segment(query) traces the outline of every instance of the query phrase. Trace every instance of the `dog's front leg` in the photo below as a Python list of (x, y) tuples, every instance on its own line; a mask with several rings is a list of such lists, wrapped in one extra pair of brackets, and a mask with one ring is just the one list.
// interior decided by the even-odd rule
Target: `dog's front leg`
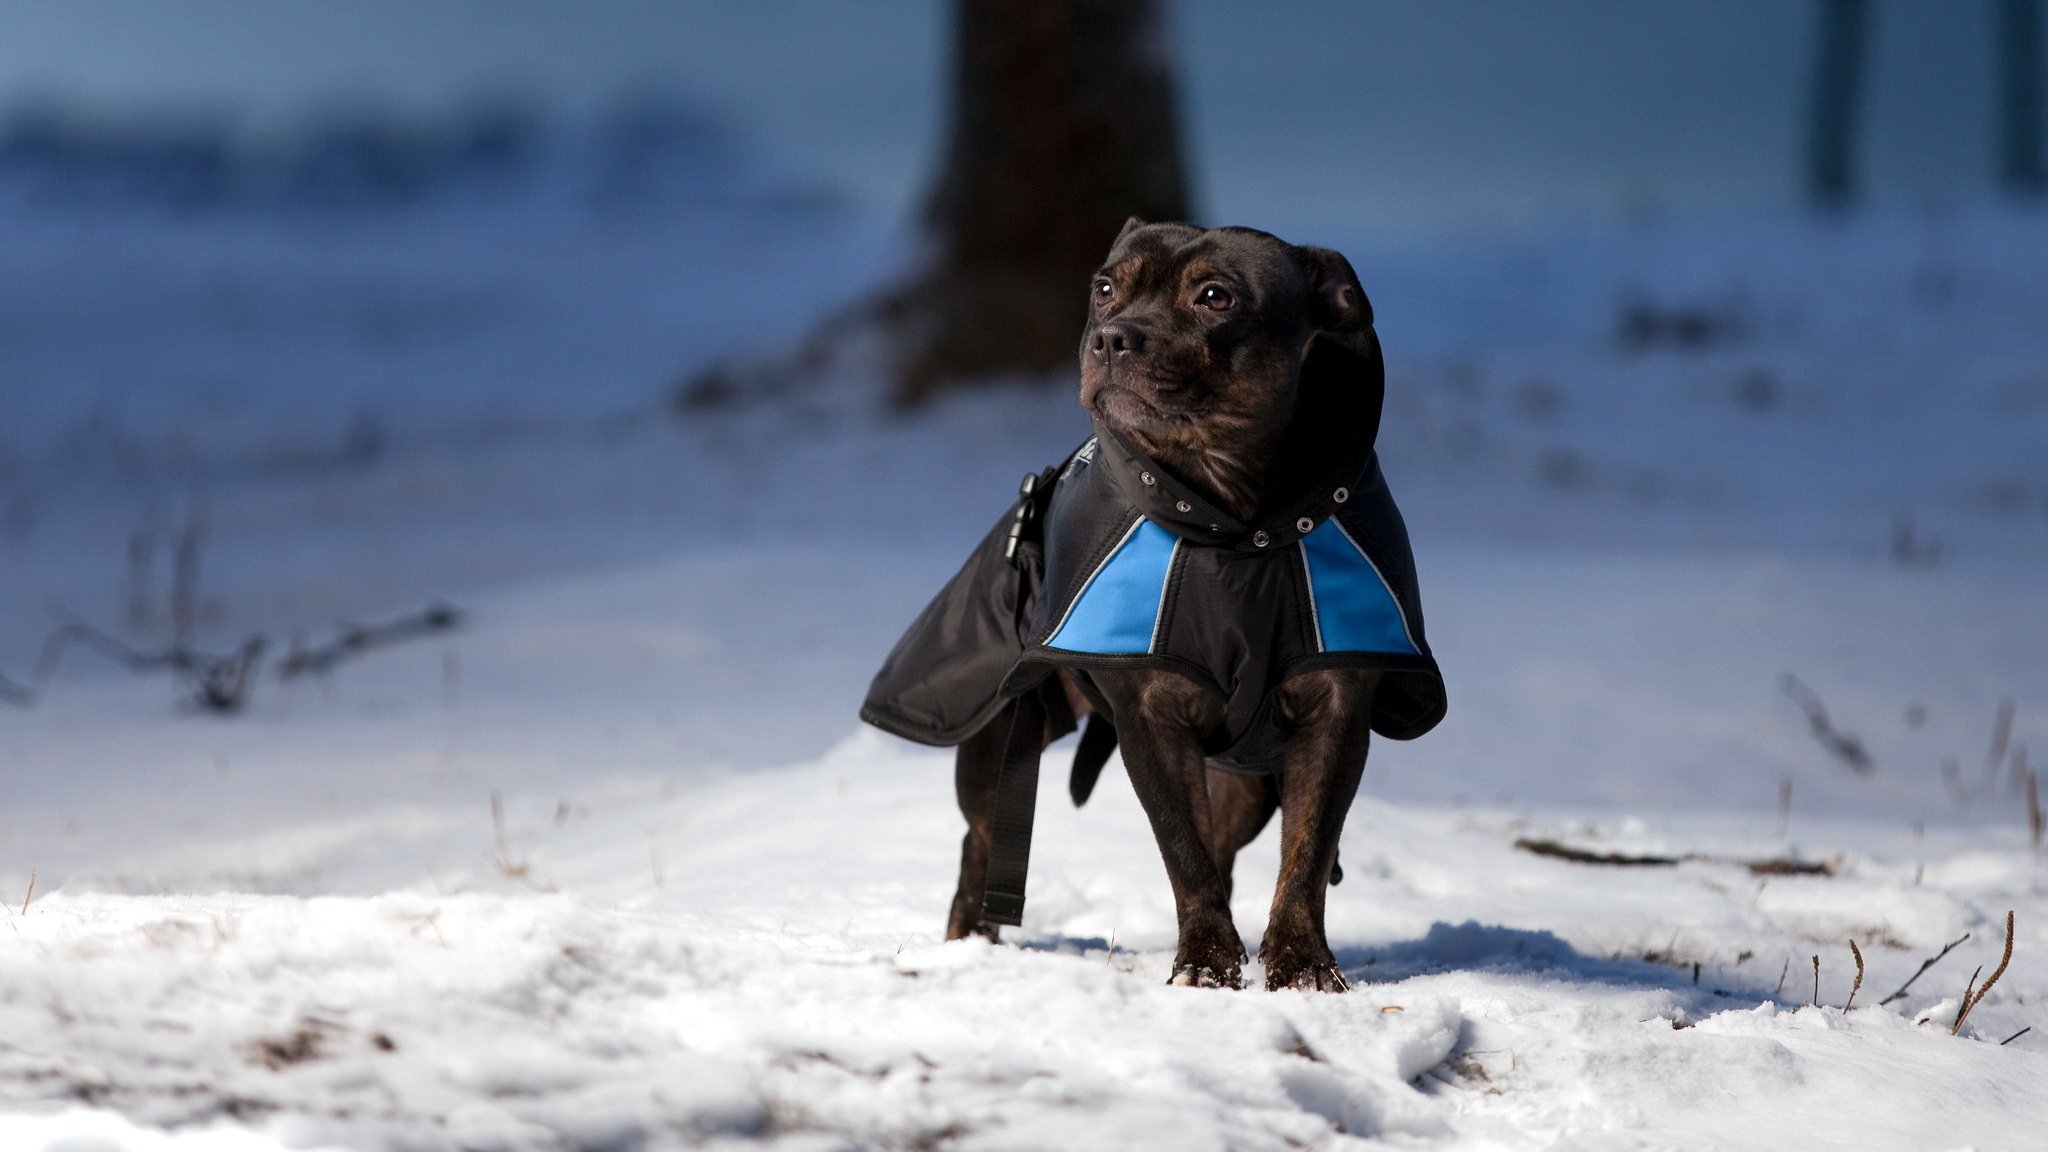
[(1282, 824), (1281, 870), (1260, 955), (1269, 989), (1343, 991), (1348, 987), (1329, 948), (1325, 928), (1326, 895), (1343, 825), (1361, 780), (1370, 736), (1369, 724), (1376, 673), (1356, 670), (1324, 670), (1293, 677), (1281, 688), (1280, 703), (1290, 725), (1280, 784)]
[(1209, 784), (1200, 735), (1220, 721), (1221, 701), (1177, 673), (1149, 671), (1091, 672), (1112, 705), (1127, 772), (1152, 825), (1175, 897), (1179, 938), (1171, 983), (1183, 985), (1241, 987), (1245, 949), (1230, 916), (1227, 885), (1211, 850)]

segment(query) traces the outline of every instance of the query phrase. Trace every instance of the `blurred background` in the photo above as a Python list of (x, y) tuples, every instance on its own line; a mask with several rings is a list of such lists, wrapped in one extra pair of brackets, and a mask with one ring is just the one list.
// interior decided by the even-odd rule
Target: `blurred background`
[[(741, 165), (809, 188), (863, 214), (900, 218), (911, 212), (938, 165), (952, 12), (943, 0), (889, 0), (857, 7), (800, 0), (774, 6), (613, 0), (577, 12), (542, 2), (408, 4), (373, 0), (341, 10), (204, 0), (169, 7), (136, 0), (91, 0), (66, 6), (8, 3), (0, 75), (19, 169), (39, 126), (111, 165), (122, 143), (218, 155), (222, 168), (203, 189), (166, 171), (154, 198), (171, 203), (258, 199), (281, 174), (261, 163), (351, 124), (510, 160), (513, 150), (625, 123), (653, 103), (694, 124), (713, 154), (697, 157), (700, 180)], [(1391, 227), (1490, 227), (1533, 220), (1793, 202), (1802, 193), (1802, 152), (1823, 3), (1722, 0), (1660, 9), (1619, 0), (1569, 0), (1507, 7), (1481, 2), (1283, 3), (1250, 16), (1232, 4), (1191, 0), (1171, 7), (1167, 35), (1180, 71), (1192, 177), (1207, 216), (1347, 220), (1366, 214)], [(1879, 201), (1927, 204), (1984, 199), (1996, 171), (1999, 4), (1874, 0), (1868, 8), (1859, 160)]]
[[(1409, 516), (1454, 707), (1440, 736), (1375, 757), (1374, 789), (1422, 799), (1777, 809), (1790, 789), (1820, 810), (2007, 820), (2048, 700), (2041, 572), (2048, 539), (2048, 230), (2041, 215), (2041, 15), (2025, 0), (1736, 0), (1660, 6), (1623, 0), (1068, 4), (985, 1), (254, 3), (0, 0), (0, 686), (0, 770), (46, 831), (14, 831), (45, 862), (208, 829), (219, 808), (280, 819), (405, 796), (472, 805), (484, 789), (552, 786), (568, 776), (790, 763), (845, 737), (867, 673), (1016, 484), (1086, 434), (1067, 373), (1086, 274), (1129, 211), (1251, 225), (1347, 252), (1374, 299), (1391, 371), (1382, 454)], [(405, 630), (304, 689), (277, 680), (282, 653), (444, 601), (468, 612), (461, 631)], [(190, 790), (183, 833), (156, 828), (161, 789), (125, 821), (103, 796), (144, 764)], [(307, 782), (346, 762), (360, 795)], [(205, 680), (249, 675), (223, 709)], [(1858, 733), (1877, 774), (1826, 734)], [(219, 763), (271, 766), (221, 783)]]
[[(0, 920), (0, 1145), (12, 1112), (97, 1107), (152, 1125), (266, 1124), (291, 1142), (387, 1147), (964, 1146), (1301, 1145), (1375, 1135), (1489, 1146), (1724, 1130), (1726, 1146), (2005, 1144), (2038, 1121), (2048, 915), (2048, 251), (2040, 0), (350, 0), (0, 0)], [(1088, 435), (1073, 376), (1089, 276), (1128, 214), (1254, 226), (1345, 253), (1372, 298), (1389, 374), (1378, 452), (1409, 527), (1450, 715), (1422, 740), (1376, 743), (1346, 827), (1329, 933), (1358, 992), (1337, 1002), (1257, 995), (1189, 1010), (1163, 984), (1177, 932), (1145, 816), (1114, 765), (1083, 812), (1043, 788), (1022, 948), (940, 947), (960, 837), (948, 756), (861, 728), (857, 703), (891, 645), (1033, 473)], [(1270, 831), (1239, 860), (1233, 918), (1258, 940), (1277, 864)], [(1906, 1024), (1999, 986), (1960, 1040)], [(1846, 1002), (1854, 939), (1872, 960), (1855, 1016), (1751, 1008)], [(1610, 868), (1531, 856), (1524, 838), (1648, 865)], [(1968, 941), (1892, 1010), (1882, 991)]]

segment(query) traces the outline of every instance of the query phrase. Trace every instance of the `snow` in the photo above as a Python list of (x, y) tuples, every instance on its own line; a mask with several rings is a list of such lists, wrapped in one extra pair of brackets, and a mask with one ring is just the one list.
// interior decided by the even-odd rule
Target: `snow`
[[(787, 334), (885, 269), (903, 241), (857, 220), (702, 204), (627, 230), (534, 204), (494, 211), (428, 208), (381, 228), (129, 215), (15, 216), (0, 261), (9, 366), (0, 386), (0, 674), (24, 677), (48, 627), (47, 601), (121, 627), (131, 537), (157, 541), (159, 583), (186, 512), (206, 513), (204, 643), (223, 650), (254, 630), (279, 640), (450, 599), (467, 625), (288, 686), (265, 679), (245, 715), (192, 715), (165, 679), (127, 675), (74, 651), (34, 707), (0, 712), (0, 1147), (33, 1149), (1124, 1148), (2030, 1148), (2048, 1118), (2048, 1033), (2031, 1032), (2048, 989), (2048, 881), (2015, 780), (2047, 758), (2048, 364), (2048, 219), (1997, 211), (1882, 214), (1829, 227), (1762, 214), (1470, 238), (1326, 234), (1365, 274), (1391, 360), (1385, 462), (1412, 529), (1451, 717), (1423, 741), (1376, 745), (1345, 836), (1329, 931), (1354, 990), (1343, 996), (1171, 989), (1172, 903), (1142, 813), (1116, 768), (1077, 814), (1049, 756), (1025, 925), (1000, 946), (939, 940), (959, 846), (947, 755), (859, 729), (852, 712), (881, 653), (1031, 470), (1071, 447), (1083, 425), (1068, 396), (1011, 385), (889, 418), (857, 372), (776, 404), (672, 418), (662, 391), (694, 363)], [(472, 319), (396, 343), (362, 335), (351, 311), (440, 298), (489, 301)], [(1618, 321), (1632, 301), (1733, 319), (1713, 341), (1625, 346)], [(1779, 683), (1793, 673), (1870, 752), (1868, 775), (1830, 756)], [(1237, 925), (1256, 942), (1276, 868), (1269, 834), (1239, 862)], [(1671, 867), (1598, 867), (1530, 855), (1516, 840), (1692, 857)], [(1969, 973), (1997, 966), (2007, 909), (2018, 922), (2011, 967), (1951, 1037)], [(1831, 862), (1835, 875), (1755, 875), (1744, 860)], [(386, 431), (376, 452), (341, 453), (364, 411)], [(2015, 703), (2008, 756), (1987, 756), (2001, 702)], [(1970, 937), (1889, 1006), (1878, 1002), (1965, 932)], [(1900, 516), (1940, 554), (1892, 548)], [(1848, 1011), (1855, 939), (1869, 970)]]

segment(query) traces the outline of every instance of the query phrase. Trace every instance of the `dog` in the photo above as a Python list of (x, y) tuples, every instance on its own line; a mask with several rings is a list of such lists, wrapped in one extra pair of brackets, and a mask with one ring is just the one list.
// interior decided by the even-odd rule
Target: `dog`
[[(1229, 912), (1234, 858), (1279, 812), (1281, 868), (1260, 953), (1268, 989), (1346, 990), (1325, 932), (1326, 889), (1338, 878), (1338, 842), (1374, 733), (1407, 740), (1430, 730), (1446, 711), (1441, 675), (1426, 643), (1409, 541), (1374, 452), (1384, 380), (1371, 305), (1349, 262), (1335, 250), (1293, 245), (1262, 231), (1130, 220), (1089, 286), (1078, 395), (1096, 433), (1060, 466), (1029, 478), (1014, 506), (889, 656), (861, 715), (912, 740), (956, 745), (956, 795), (968, 824), (947, 936), (997, 935), (1001, 923), (1018, 923), (1037, 754), (1086, 719), (1070, 787), (1079, 804), (1116, 746), (1153, 830), (1174, 895), (1179, 933), (1171, 984), (1239, 988), (1247, 953)], [(999, 910), (991, 859), (1011, 895)]]

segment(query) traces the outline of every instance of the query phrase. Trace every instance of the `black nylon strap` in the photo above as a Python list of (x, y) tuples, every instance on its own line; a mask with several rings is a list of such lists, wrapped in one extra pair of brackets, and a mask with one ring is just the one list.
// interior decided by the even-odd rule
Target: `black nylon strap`
[(1044, 743), (1046, 710), (1038, 688), (1021, 695), (1015, 702), (997, 783), (989, 859), (982, 909), (982, 920), (993, 925), (1020, 925), (1024, 904), (1040, 761)]

